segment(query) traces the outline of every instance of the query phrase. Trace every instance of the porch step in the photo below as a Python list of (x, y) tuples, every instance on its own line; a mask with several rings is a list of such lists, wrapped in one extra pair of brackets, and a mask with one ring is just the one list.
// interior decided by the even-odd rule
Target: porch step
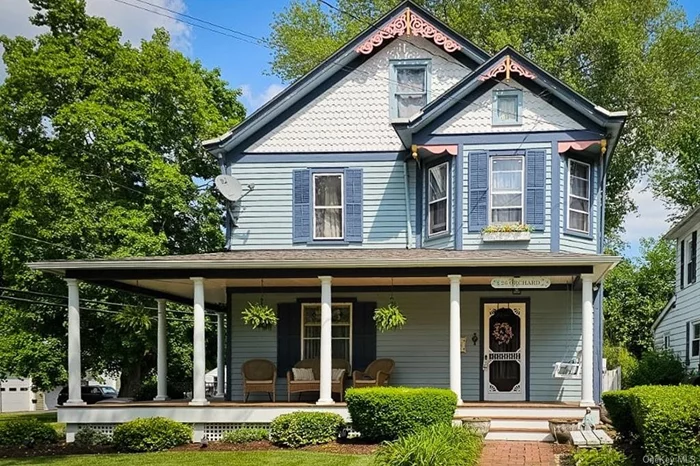
[(484, 439), (489, 440), (527, 441), (542, 442), (554, 442), (554, 439), (549, 430), (550, 429), (528, 428), (496, 428), (492, 427)]

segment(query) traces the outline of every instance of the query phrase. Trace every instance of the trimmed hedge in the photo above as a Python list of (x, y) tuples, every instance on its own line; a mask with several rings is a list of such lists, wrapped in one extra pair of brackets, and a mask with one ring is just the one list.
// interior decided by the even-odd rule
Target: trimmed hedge
[(269, 433), (267, 429), (261, 428), (241, 428), (226, 432), (222, 437), (221, 442), (228, 443), (236, 444), (268, 440), (269, 438)]
[[(634, 387), (628, 390), (603, 394), (604, 401), (615, 426), (620, 426), (628, 432), (640, 434), (645, 455), (674, 458), (681, 456), (700, 456), (700, 439), (698, 435), (700, 431), (700, 387), (684, 385), (680, 386), (644, 386)], [(633, 419), (634, 430), (629, 430), (629, 416)]]
[(109, 445), (112, 443), (112, 439), (106, 434), (90, 427), (86, 427), (84, 428), (80, 428), (75, 435), (74, 442), (77, 446), (88, 447)]
[(386, 444), (377, 453), (374, 461), (374, 465), (385, 466), (472, 466), (478, 464), (481, 450), (483, 443), (481, 435), (463, 427), (456, 427), (446, 423), (438, 423), (422, 429), (417, 432)]
[(193, 433), (191, 427), (173, 420), (161, 417), (139, 418), (117, 426), (114, 430), (112, 439), (114, 444), (119, 451), (130, 452), (148, 452), (165, 450), (191, 442)]
[(295, 412), (287, 414), (280, 415), (271, 422), (269, 437), (272, 442), (278, 445), (294, 448), (310, 445), (328, 443), (337, 439), (339, 432), (345, 425), (344, 419), (338, 414), (322, 412)]
[(637, 432), (631, 410), (631, 404), (632, 392), (629, 390), (622, 390), (603, 393), (602, 398), (607, 411), (617, 432), (624, 437), (628, 437)]
[(578, 449), (574, 454), (574, 458), (576, 466), (631, 466), (631, 461), (621, 452), (616, 450), (609, 446), (605, 446), (599, 449)]
[(346, 399), (354, 430), (359, 431), (363, 438), (376, 441), (391, 440), (416, 432), (422, 428), (439, 423), (451, 424), (456, 407), (457, 399), (455, 393), (448, 389), (430, 388), (383, 387), (371, 387), (373, 388), (348, 389), (346, 393)]
[(17, 420), (9, 420), (5, 422), (0, 422), (0, 446), (5, 447), (12, 447), (21, 446), (29, 448), (39, 445), (53, 444), (59, 442), (59, 436), (55, 429), (49, 424), (43, 423), (35, 419), (19, 419)]

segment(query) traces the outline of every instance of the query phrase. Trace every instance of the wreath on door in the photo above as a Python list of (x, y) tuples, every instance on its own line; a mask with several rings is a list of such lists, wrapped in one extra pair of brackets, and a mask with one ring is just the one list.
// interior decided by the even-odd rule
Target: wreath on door
[(514, 335), (512, 328), (507, 322), (503, 322), (501, 323), (496, 323), (493, 330), (492, 335), (498, 344), (505, 345), (509, 343), (513, 339)]

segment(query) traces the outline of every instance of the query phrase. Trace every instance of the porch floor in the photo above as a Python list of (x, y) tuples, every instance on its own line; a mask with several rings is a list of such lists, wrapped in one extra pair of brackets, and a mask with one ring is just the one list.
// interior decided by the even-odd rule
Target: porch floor
[[(579, 404), (575, 402), (561, 402), (557, 401), (547, 402), (535, 401), (531, 402), (515, 401), (490, 402), (486, 401), (465, 401), (457, 408), (508, 408), (512, 409), (525, 408), (578, 408)], [(312, 401), (294, 401), (290, 402), (284, 401), (268, 402), (250, 401), (246, 402), (240, 401), (228, 401), (217, 399), (211, 399), (208, 406), (194, 406), (198, 408), (222, 408), (226, 407), (237, 408), (271, 407), (300, 408), (317, 407), (316, 403)], [(91, 408), (99, 409), (104, 408), (141, 407), (176, 407), (180, 408), (190, 406), (188, 399), (181, 400), (153, 401), (133, 401), (103, 402), (91, 405), (75, 406), (60, 406), (59, 409), (69, 409), (78, 408), (82, 409)], [(347, 402), (336, 402), (330, 406), (338, 407), (347, 407)]]

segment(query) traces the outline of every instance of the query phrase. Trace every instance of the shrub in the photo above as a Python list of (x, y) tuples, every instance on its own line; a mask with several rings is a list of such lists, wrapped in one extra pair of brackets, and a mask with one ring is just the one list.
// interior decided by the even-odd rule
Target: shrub
[(269, 437), (269, 433), (267, 429), (259, 428), (242, 428), (226, 432), (222, 437), (221, 441), (225, 443), (231, 443), (236, 444), (267, 440)]
[(330, 442), (336, 439), (340, 430), (345, 425), (345, 421), (340, 415), (332, 413), (316, 412), (295, 412), (287, 414), (281, 415), (272, 420), (269, 437), (272, 442), (278, 445), (296, 448), (307, 445), (321, 444)]
[(447, 389), (428, 388), (383, 387), (372, 387), (374, 388), (348, 389), (346, 396), (347, 405), (352, 421), (354, 429), (360, 432), (363, 437), (373, 441), (392, 440), (417, 431), (422, 428), (438, 423), (450, 424), (455, 413), (457, 399), (455, 393)]
[(578, 466), (631, 466), (630, 460), (622, 453), (609, 446), (605, 446), (600, 449), (578, 449), (574, 455), (575, 464)]
[(613, 346), (605, 345), (603, 351), (605, 357), (607, 361), (607, 368), (612, 369), (616, 367), (621, 367), (621, 384), (623, 390), (631, 387), (631, 381), (638, 367), (638, 361), (633, 354), (628, 351), (625, 347), (619, 346)]
[(686, 380), (686, 369), (685, 365), (676, 354), (669, 350), (663, 350), (661, 351), (648, 351), (643, 354), (641, 359), (629, 382), (630, 386), (651, 385), (677, 385)]
[(43, 445), (57, 443), (59, 439), (58, 433), (51, 425), (41, 422), (36, 419), (20, 419), (16, 420), (11, 420), (4, 422), (0, 422), (0, 446), (12, 447), (21, 446), (30, 448), (39, 445)]
[(682, 456), (700, 457), (700, 440), (697, 435), (700, 428), (700, 387), (686, 385), (682, 386), (643, 386), (630, 389), (631, 395), (631, 409), (637, 431), (641, 437), (645, 453), (649, 455), (671, 458)]
[(606, 409), (610, 417), (615, 428), (620, 435), (627, 437), (636, 432), (634, 421), (631, 410), (631, 399), (633, 393), (629, 390), (621, 390), (603, 393), (602, 398)]
[(435, 465), (448, 466), (477, 465), (482, 445), (482, 439), (480, 435), (468, 429), (453, 426), (447, 423), (438, 423), (420, 430), (410, 435), (402, 437), (395, 441), (384, 445), (376, 454), (374, 464), (382, 466), (431, 466)]
[(75, 436), (74, 442), (77, 446), (86, 447), (109, 445), (112, 441), (110, 437), (106, 434), (90, 427), (88, 427), (79, 429)]
[(184, 424), (162, 417), (141, 418), (119, 425), (114, 429), (113, 442), (118, 450), (129, 452), (145, 452), (166, 450), (170, 448), (190, 442), (192, 438), (192, 429)]

